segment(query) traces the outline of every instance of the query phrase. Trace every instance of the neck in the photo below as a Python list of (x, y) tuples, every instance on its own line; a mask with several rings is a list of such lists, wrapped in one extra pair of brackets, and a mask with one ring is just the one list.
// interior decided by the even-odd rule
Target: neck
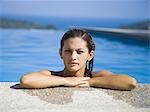
[(64, 71), (63, 71), (65, 76), (72, 77), (83, 77), (84, 75), (85, 69), (80, 70), (73, 72), (75, 71), (70, 71), (65, 68)]

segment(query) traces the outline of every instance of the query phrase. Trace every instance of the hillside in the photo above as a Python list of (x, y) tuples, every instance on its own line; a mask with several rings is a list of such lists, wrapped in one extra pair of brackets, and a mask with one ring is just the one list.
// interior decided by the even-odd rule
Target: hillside
[(54, 25), (50, 24), (40, 24), (27, 21), (12, 19), (4, 18), (0, 18), (0, 28), (13, 28), (20, 29), (18, 28), (27, 29), (56, 29), (56, 27)]

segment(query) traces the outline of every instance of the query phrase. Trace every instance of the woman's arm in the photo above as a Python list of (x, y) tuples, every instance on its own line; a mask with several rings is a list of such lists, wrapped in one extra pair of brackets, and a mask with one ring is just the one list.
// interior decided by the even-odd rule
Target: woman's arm
[(53, 76), (50, 74), (52, 73), (47, 70), (43, 70), (38, 72), (33, 72), (26, 74), (20, 78), (20, 83), (21, 87), (28, 88), (44, 88), (54, 86), (60, 86), (64, 84), (64, 79), (63, 77)]
[[(114, 75), (110, 73), (112, 72), (102, 71), (104, 72), (100, 72), (96, 74), (95, 73), (96, 77), (91, 78), (89, 81), (89, 85), (95, 87), (108, 88), (112, 89), (125, 90), (130, 90), (135, 88), (136, 86), (136, 80), (133, 78), (129, 76), (125, 75)], [(107, 73), (106, 74), (106, 75), (103, 74)]]
[(90, 78), (76, 77), (63, 77), (51, 75), (51, 74), (52, 73), (47, 70), (41, 70), (43, 71), (36, 72), (32, 72), (25, 75), (20, 78), (20, 83), (21, 87), (26, 88), (45, 88), (49, 87), (64, 86), (77, 86), (81, 84), (86, 84), (89, 82), (85, 80), (87, 80)]

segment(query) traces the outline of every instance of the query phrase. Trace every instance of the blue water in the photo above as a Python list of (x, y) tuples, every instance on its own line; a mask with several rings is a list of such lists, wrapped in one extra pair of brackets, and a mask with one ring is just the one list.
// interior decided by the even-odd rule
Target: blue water
[[(63, 68), (63, 63), (59, 56), (59, 42), (64, 32), (64, 30), (56, 30), (58, 31), (50, 30), (32, 30), (12, 29), (0, 29), (1, 34), (0, 37), (0, 81), (19, 81), (19, 78), (24, 74), (28, 72), (42, 70), (40, 69), (58, 70), (62, 70)], [(96, 71), (106, 69), (111, 71), (117, 74), (128, 74), (131, 76), (135, 77), (137, 79), (138, 83), (150, 83), (149, 63), (148, 58), (149, 49), (148, 45), (140, 45), (140, 44), (130, 40), (131, 41), (120, 41), (109, 38), (105, 36), (92, 35), (94, 40), (96, 44), (95, 58), (94, 67), (94, 71)]]

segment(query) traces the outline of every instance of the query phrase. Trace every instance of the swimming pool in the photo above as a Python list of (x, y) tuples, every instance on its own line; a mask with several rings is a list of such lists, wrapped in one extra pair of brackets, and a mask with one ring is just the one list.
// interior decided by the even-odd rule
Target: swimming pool
[[(19, 81), (20, 76), (28, 72), (42, 70), (40, 69), (61, 70), (63, 69), (63, 63), (59, 55), (59, 42), (64, 32), (65, 31), (57, 30), (59, 31), (51, 30), (33, 30), (13, 29), (0, 29), (1, 34), (0, 39), (0, 49), (1, 47), (0, 54), (0, 80), (1, 82), (6, 81)], [(93, 35), (95, 43), (96, 43), (95, 60), (94, 65), (94, 71), (96, 71), (106, 69), (118, 74), (128, 74), (134, 77), (138, 80), (138, 83), (150, 83), (149, 63), (148, 56), (149, 50), (149, 46), (148, 45), (144, 45), (134, 44), (134, 41), (125, 42), (124, 40), (122, 41), (108, 38), (103, 35), (104, 36)]]

